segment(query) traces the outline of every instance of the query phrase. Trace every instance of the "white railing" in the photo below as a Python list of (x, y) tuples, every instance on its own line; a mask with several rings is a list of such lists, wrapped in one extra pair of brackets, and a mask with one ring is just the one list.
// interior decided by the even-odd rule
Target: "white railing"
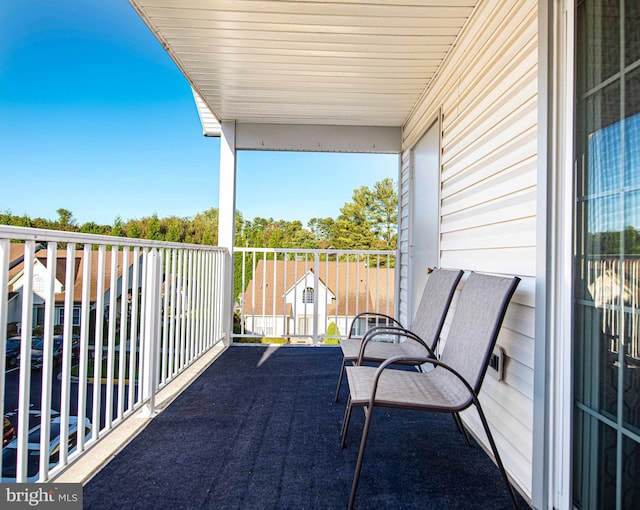
[[(60, 472), (72, 461), (101, 439), (114, 427), (140, 408), (149, 415), (153, 415), (156, 393), (228, 333), (230, 312), (224, 291), (231, 283), (226, 281), (230, 258), (227, 249), (23, 228), (0, 226), (0, 398), (0, 416), (9, 415), (17, 433), (16, 439), (3, 450), (3, 481), (45, 481)], [(10, 346), (19, 344), (19, 354), (11, 358)], [(33, 445), (34, 437), (39, 427), (39, 448)], [(17, 368), (9, 366), (18, 358)]]
[[(374, 311), (393, 316), (395, 312), (394, 307), (395, 281), (394, 277), (395, 251), (306, 250), (249, 248), (234, 248), (235, 293), (236, 303), (234, 318), (234, 342), (299, 343), (317, 344), (322, 343), (336, 343), (347, 335), (352, 320), (359, 312)], [(366, 318), (359, 327), (362, 331), (367, 327)]]

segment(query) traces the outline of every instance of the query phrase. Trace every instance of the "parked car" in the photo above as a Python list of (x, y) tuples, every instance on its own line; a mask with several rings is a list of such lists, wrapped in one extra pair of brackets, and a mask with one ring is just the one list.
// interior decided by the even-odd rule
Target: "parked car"
[[(40, 440), (41, 426), (37, 425), (28, 431), (27, 460), (27, 475), (26, 482), (36, 482), (39, 476)], [(6, 445), (2, 451), (2, 472), (1, 483), (16, 483), (17, 449), (18, 440), (15, 438)], [(60, 436), (60, 416), (54, 416), (50, 422), (49, 461), (49, 468), (53, 468), (59, 462)], [(69, 419), (69, 430), (67, 438), (68, 452), (70, 453), (75, 450), (77, 443), (77, 439), (78, 421), (77, 417), (71, 416)], [(85, 431), (85, 435), (89, 435), (91, 431), (91, 424), (89, 419), (85, 418), (84, 423)]]
[[(43, 352), (44, 340), (39, 337), (34, 337), (32, 341), (32, 351), (31, 364), (32, 368), (42, 368), (43, 362)], [(63, 336), (57, 336), (53, 338), (53, 367), (60, 366), (63, 352)], [(77, 357), (79, 353), (79, 336), (74, 336), (72, 339), (72, 356)]]
[(10, 442), (14, 439), (16, 435), (14, 426), (10, 420), (5, 415), (3, 423), (3, 442), (2, 444), (3, 448)]
[(6, 347), (6, 368), (11, 369), (17, 367), (19, 363), (20, 355), (20, 347), (21, 343), (20, 337), (11, 337), (7, 338)]

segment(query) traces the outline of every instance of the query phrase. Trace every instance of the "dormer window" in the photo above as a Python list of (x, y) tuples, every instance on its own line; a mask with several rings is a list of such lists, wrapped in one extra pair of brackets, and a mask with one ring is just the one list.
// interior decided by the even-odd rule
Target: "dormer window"
[(314, 289), (310, 287), (307, 287), (304, 291), (303, 289), (302, 298), (302, 302), (306, 304), (308, 303), (310, 304), (314, 303)]
[(45, 282), (41, 275), (37, 274), (33, 276), (33, 291), (39, 293), (44, 293), (45, 291)]

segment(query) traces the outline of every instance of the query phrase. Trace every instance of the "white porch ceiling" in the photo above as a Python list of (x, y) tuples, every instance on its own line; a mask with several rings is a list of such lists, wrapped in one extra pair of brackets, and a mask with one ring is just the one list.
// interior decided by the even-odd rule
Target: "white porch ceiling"
[(248, 123), (372, 126), (402, 126), (433, 78), (479, 0), (293, 0), (129, 0), (180, 68), (217, 119)]

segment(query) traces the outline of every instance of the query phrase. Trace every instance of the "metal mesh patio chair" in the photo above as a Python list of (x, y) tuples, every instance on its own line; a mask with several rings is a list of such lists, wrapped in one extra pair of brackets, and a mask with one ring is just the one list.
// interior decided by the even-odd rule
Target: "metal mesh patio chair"
[[(477, 398), (509, 303), (520, 280), (516, 277), (508, 278), (471, 273), (463, 286), (440, 359), (396, 356), (387, 360), (377, 367), (367, 366), (346, 367), (350, 393), (342, 429), (342, 444), (344, 448), (353, 406), (363, 407), (366, 415), (348, 508), (353, 508), (374, 407), (378, 406), (451, 413), (455, 414), (475, 404), (502, 477), (507, 486), (514, 508), (518, 506), (485, 416)], [(430, 362), (434, 367), (433, 371), (425, 372), (387, 369), (395, 363), (412, 363), (417, 365)]]
[[(335, 401), (338, 401), (345, 368), (348, 363), (374, 362), (378, 364), (393, 356), (431, 356), (435, 349), (445, 321), (446, 315), (454, 295), (455, 290), (463, 274), (462, 270), (448, 270), (436, 268), (429, 275), (419, 304), (411, 331), (406, 330), (400, 322), (386, 314), (374, 312), (362, 312), (355, 317), (351, 324), (348, 338), (340, 341), (343, 357), (340, 373), (336, 390)], [(374, 319), (377, 323), (384, 321), (384, 325), (371, 327), (362, 338), (354, 338), (357, 326), (362, 319)], [(381, 337), (387, 339), (391, 337), (402, 338), (404, 342), (375, 341)]]

